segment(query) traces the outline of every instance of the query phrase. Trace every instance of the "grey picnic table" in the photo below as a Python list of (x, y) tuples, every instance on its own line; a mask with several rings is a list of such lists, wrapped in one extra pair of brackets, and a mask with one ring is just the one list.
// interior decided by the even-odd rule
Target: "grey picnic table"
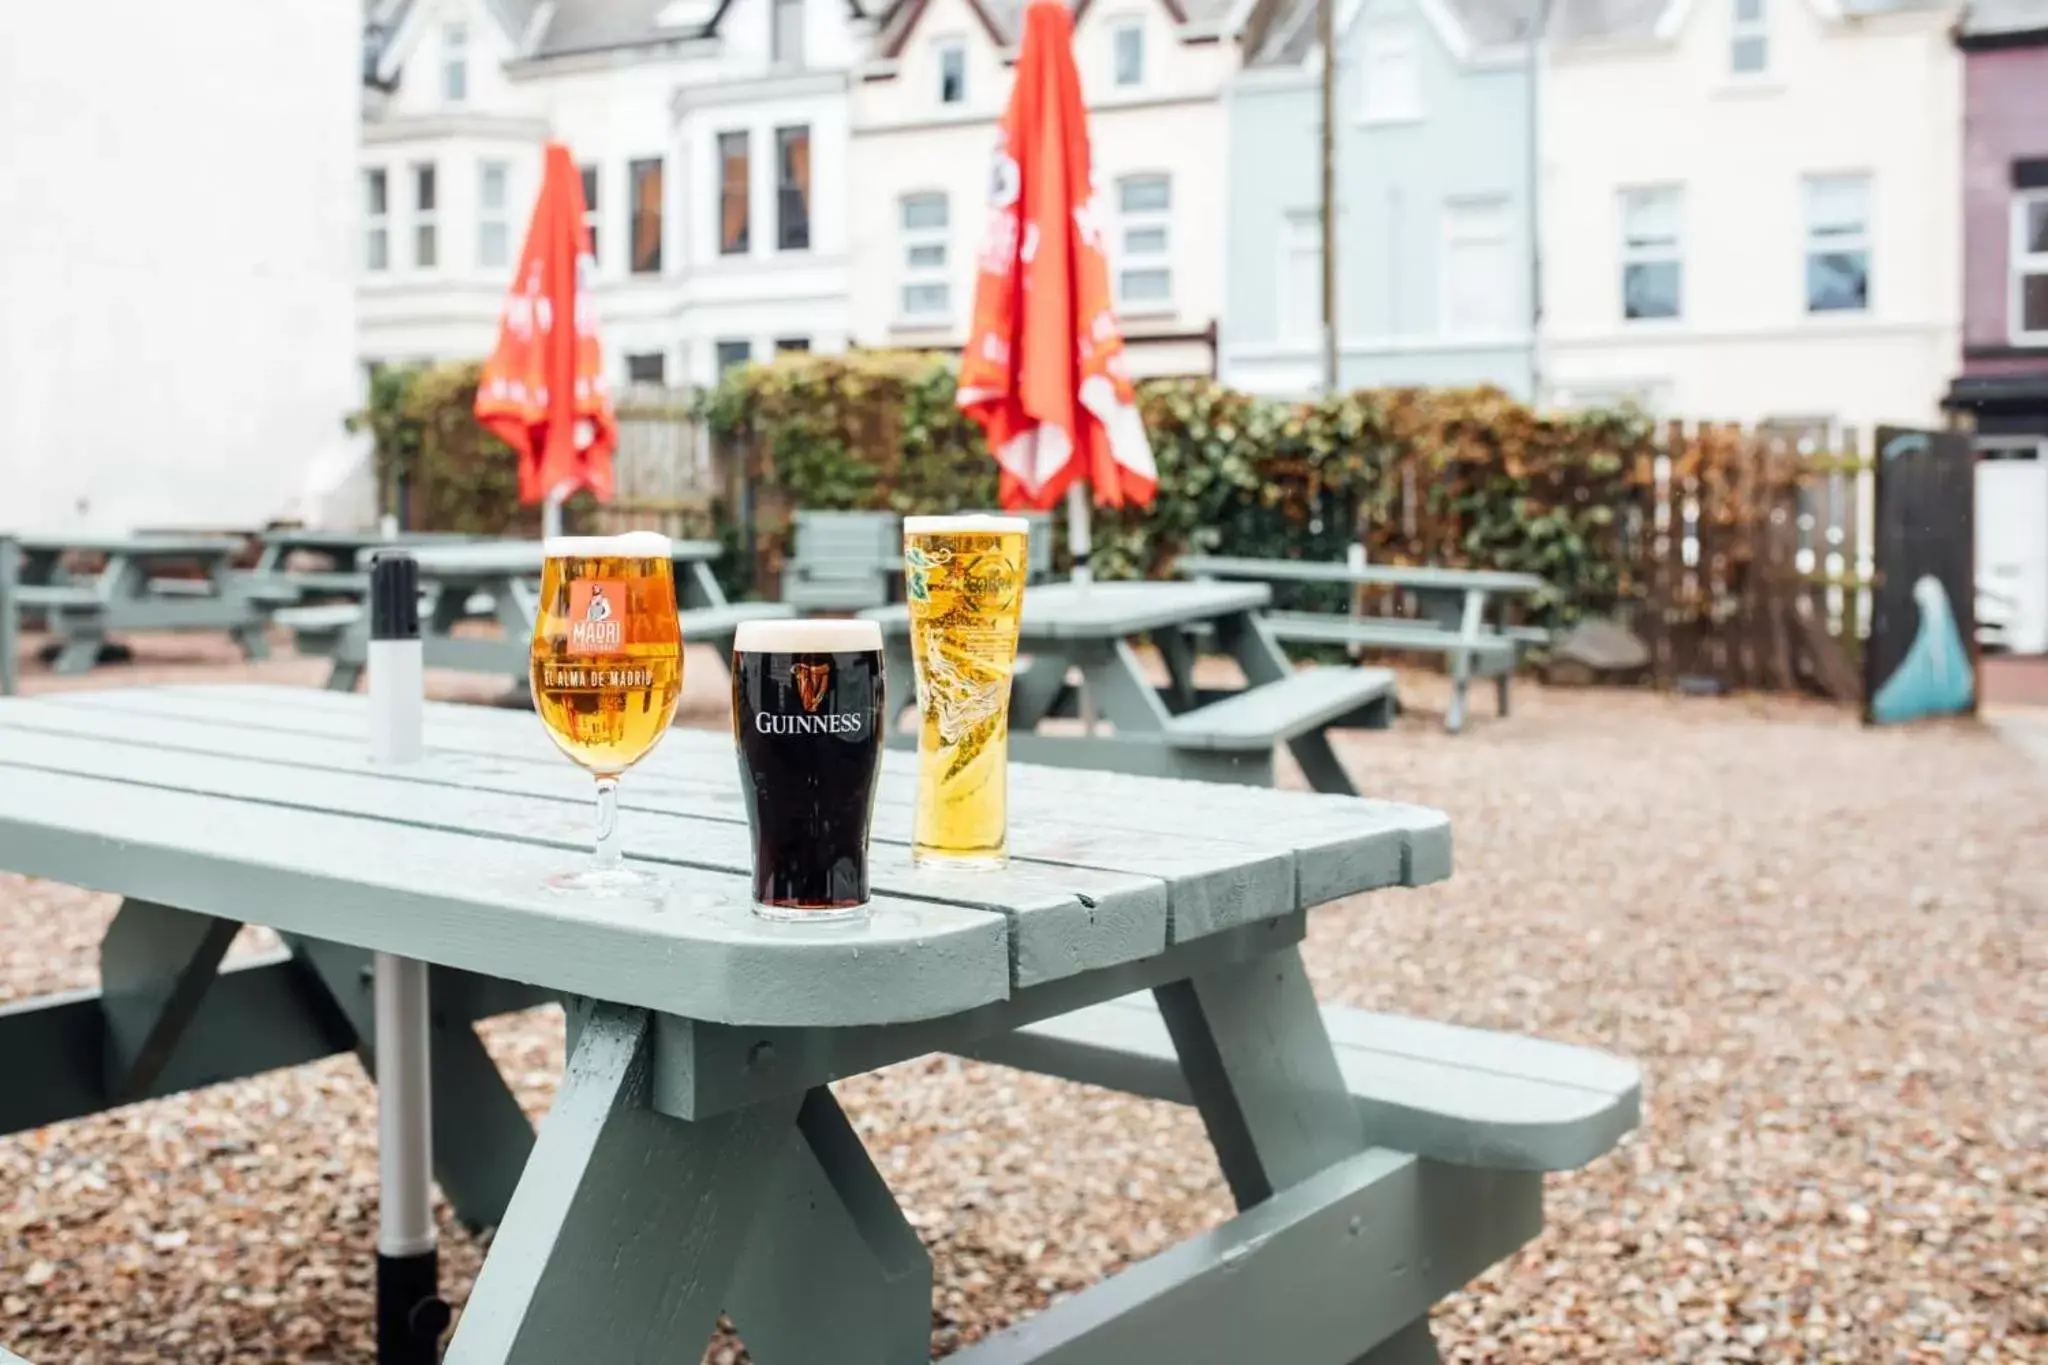
[[(226, 631), (252, 660), (266, 656), (265, 617), (260, 597), (232, 566), (245, 547), (237, 538), (170, 534), (112, 535), (94, 533), (16, 534), (0, 530), (0, 694), (13, 692), (20, 626), (24, 613), (38, 613), (54, 638), (53, 671), (67, 675), (87, 672), (99, 661), (113, 631)], [(98, 557), (102, 563), (97, 571), (76, 571), (66, 563), (71, 555)], [(201, 578), (169, 578), (167, 571), (197, 569)]]
[[(418, 563), (423, 594), (430, 604), (420, 623), (427, 667), (504, 674), (524, 688), (545, 552), (540, 540), (404, 546)], [(739, 624), (750, 619), (790, 615), (793, 609), (777, 603), (729, 603), (709, 567), (724, 548), (716, 541), (671, 541), (684, 642), (709, 643), (728, 653)], [(368, 621), (360, 607), (346, 605), (279, 612), (276, 619), (298, 630), (302, 651), (328, 653), (334, 662), (326, 686), (333, 691), (353, 691), (365, 668), (368, 651)], [(457, 626), (473, 619), (473, 602), (488, 598), (499, 633), (494, 637), (457, 632)], [(374, 547), (359, 552), (358, 568), (366, 572)]]
[[(123, 896), (101, 946), (101, 988), (0, 1006), (0, 1134), (375, 1044), (366, 961), (377, 950), (431, 964), (436, 1176), (463, 1221), (497, 1230), (446, 1357), (452, 1365), (694, 1361), (722, 1309), (763, 1365), (900, 1365), (928, 1353), (932, 1264), (827, 1083), (935, 1051), (962, 1053), (1196, 1106), (1240, 1210), (1234, 1218), (954, 1356), (962, 1365), (1434, 1361), (1429, 1307), (1539, 1232), (1543, 1173), (1595, 1160), (1638, 1121), (1639, 1076), (1632, 1063), (1581, 1048), (1316, 1003), (1302, 965), (1306, 916), (1325, 901), (1449, 876), (1449, 824), (1439, 812), (1399, 803), (1021, 766), (1012, 770), (1012, 866), (980, 875), (911, 867), (911, 760), (886, 755), (875, 826), (873, 914), (858, 925), (768, 925), (747, 909), (749, 839), (730, 738), (679, 729), (623, 783), (627, 853), (671, 879), (662, 909), (556, 896), (539, 879), (583, 853), (591, 786), (529, 718), (490, 708), (429, 705), (425, 761), (393, 770), (366, 761), (366, 699), (318, 691), (250, 686), (123, 689), (0, 702), (0, 868)], [(553, 1107), (535, 1134), (475, 1035), (473, 1020), (551, 999), (567, 1008), (569, 1057)], [(283, 949), (222, 962), (243, 923), (277, 929)]]
[(1178, 561), (1178, 571), (1199, 581), (1254, 581), (1397, 587), (1414, 598), (1420, 620), (1321, 612), (1278, 611), (1266, 613), (1266, 625), (1276, 640), (1434, 653), (1447, 658), (1454, 690), (1444, 725), (1452, 734), (1461, 731), (1467, 713), (1469, 680), (1474, 676), (1495, 678), (1498, 715), (1509, 714), (1511, 677), (1522, 650), (1549, 638), (1544, 630), (1507, 625), (1501, 618), (1501, 605), (1509, 599), (1540, 594), (1549, 587), (1541, 577), (1521, 572), (1215, 556), (1187, 556)]
[[(391, 538), (371, 529), (334, 529), (280, 528), (260, 534), (258, 558), (248, 574), (291, 594), (293, 602), (305, 595), (361, 599), (369, 588), (367, 572), (357, 567), (359, 554), (384, 546), (409, 548), (470, 542), (480, 538), (453, 532), (400, 532)], [(292, 557), (300, 554), (320, 557), (329, 561), (324, 568), (294, 567)]]
[[(1329, 745), (1328, 729), (1346, 725), (1384, 726), (1392, 721), (1393, 674), (1381, 669), (1294, 668), (1260, 618), (1271, 590), (1252, 583), (1115, 582), (1035, 585), (1026, 589), (1020, 627), (1020, 664), (1012, 681), (1009, 752), (1017, 761), (1271, 786), (1275, 746), (1285, 742), (1317, 792), (1356, 795), (1356, 788)], [(1196, 683), (1194, 632), (1210, 630), (1247, 679), (1242, 689), (1205, 689)], [(900, 604), (860, 613), (882, 624), (890, 677), (913, 677), (908, 609)], [(1071, 671), (1077, 670), (1110, 733), (1074, 735), (1043, 732), (1045, 720), (1076, 713)], [(1132, 643), (1144, 638), (1157, 646), (1170, 678), (1163, 688), (1151, 683)], [(914, 737), (898, 732), (891, 744), (914, 746)], [(913, 697), (907, 686), (896, 694), (905, 707)]]

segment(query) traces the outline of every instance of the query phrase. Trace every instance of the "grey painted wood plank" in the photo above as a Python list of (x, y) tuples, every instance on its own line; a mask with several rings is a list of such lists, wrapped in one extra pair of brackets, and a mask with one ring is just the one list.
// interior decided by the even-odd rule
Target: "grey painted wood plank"
[[(1026, 589), (1020, 627), (1020, 648), (1029, 653), (1034, 641), (1123, 638), (1158, 629), (1195, 623), (1224, 615), (1262, 608), (1270, 602), (1270, 589), (1255, 583), (1194, 583), (1118, 582), (1082, 585), (1060, 583), (1032, 586)], [(861, 613), (880, 623), (885, 634), (902, 634), (908, 631), (907, 609), (900, 604)]]
[(116, 535), (84, 533), (23, 533), (16, 538), (23, 549), (40, 554), (61, 554), (68, 551), (91, 554), (117, 555), (136, 560), (160, 560), (172, 558), (233, 557), (245, 548), (239, 539), (219, 537), (163, 535)]
[[(399, 822), (421, 829), (483, 835), (557, 847), (566, 865), (588, 845), (589, 783), (572, 768), (536, 769), (521, 793), (412, 780), (441, 771), (433, 758), (399, 776), (346, 752), (321, 752), (344, 742), (236, 732), (213, 752), (168, 753), (106, 739), (0, 727), (0, 762), (277, 805)], [(1015, 984), (1025, 985), (1156, 953), (1166, 942), (1169, 887), (1161, 880), (1104, 871), (1019, 862), (997, 876), (912, 867), (906, 835), (903, 841), (873, 845), (871, 870), (876, 893), (1003, 914), (1011, 920)], [(694, 815), (640, 806), (627, 810), (620, 831), (628, 857), (743, 876), (751, 872), (752, 842), (735, 795), (731, 808), (716, 805), (714, 815)], [(312, 755), (333, 766), (318, 773), (262, 758), (267, 753)], [(134, 725), (135, 718), (109, 715), (103, 724)]]
[(732, 1269), (771, 1183), (799, 1104), (796, 1097), (694, 1124), (671, 1119), (647, 1108), (651, 1025), (645, 1013), (601, 1005), (584, 1025), (506, 1220), (494, 1240), (445, 1358), (448, 1365), (561, 1365), (574, 1360), (611, 1365), (667, 1365), (701, 1355), (724, 1299)]
[(1176, 740), (1216, 748), (1267, 748), (1282, 740), (1319, 728), (1394, 690), (1394, 677), (1388, 670), (1373, 668), (1311, 667), (1297, 670), (1285, 679), (1245, 690), (1231, 697), (1171, 718), (1166, 727)]
[[(419, 564), (423, 579), (444, 579), (492, 576), (539, 577), (545, 560), (544, 543), (539, 540), (504, 540), (445, 545), (423, 545), (407, 547)], [(686, 563), (717, 559), (723, 554), (723, 546), (714, 540), (671, 540), (670, 560)], [(358, 554), (359, 563), (367, 567), (367, 557), (379, 547), (368, 547)]]
[(1407, 650), (1474, 654), (1492, 660), (1512, 660), (1518, 649), (1515, 640), (1489, 629), (1476, 638), (1463, 636), (1457, 631), (1401, 619), (1347, 616), (1331, 613), (1286, 612), (1270, 614), (1265, 621), (1277, 640), (1367, 645)]
[[(1027, 842), (1040, 833), (1054, 834), (1077, 827), (1138, 837), (1110, 841), (1108, 853), (1160, 843), (1154, 836), (1171, 836), (1171, 847), (1191, 856), (1181, 876), (1197, 876), (1203, 850), (1226, 857), (1255, 840), (1260, 854), (1284, 847), (1295, 860), (1295, 906), (1305, 907), (1388, 886), (1428, 884), (1450, 875), (1449, 819), (1436, 810), (1392, 802), (1016, 765), (1011, 774), (1013, 853), (1038, 858)], [(355, 738), (367, 723), (363, 699), (292, 688), (206, 687), (67, 693), (47, 703), (121, 713), (159, 713)], [(677, 798), (685, 803), (661, 808), (742, 819), (732, 747), (723, 734), (678, 729), (623, 784), (626, 807)], [(435, 746), (460, 746), (493, 763), (493, 774), (525, 757), (559, 778), (565, 766), (532, 716), (493, 708), (428, 704), (429, 739)], [(915, 786), (915, 756), (885, 754), (876, 837), (906, 844)], [(1153, 868), (1122, 867), (1123, 859), (1100, 866), (1161, 875)], [(693, 790), (716, 807), (689, 804)], [(670, 792), (650, 785), (650, 780), (680, 787)]]
[(707, 1020), (828, 1026), (939, 1016), (1007, 996), (1010, 979), (1007, 924), (999, 915), (926, 903), (878, 897), (868, 920), (848, 926), (770, 925), (751, 914), (746, 880), (735, 875), (667, 867), (671, 899), (660, 909), (552, 893), (540, 881), (566, 864), (561, 849), (9, 766), (0, 782), (0, 867), (93, 889), (147, 895), (162, 903), (570, 992)]
[(949, 1358), (958, 1365), (1129, 1365), (1133, 1362), (1217, 1365), (1284, 1359), (1288, 1365), (1353, 1365), (1373, 1347), (1408, 1330), (1434, 1303), (1522, 1245), (1541, 1228), (1540, 1179), (1520, 1174), (1447, 1170), (1402, 1154), (1371, 1149), (1320, 1171), (1246, 1212)]
[[(1333, 1041), (1345, 1087), (1356, 1102), (1371, 1142), (1456, 1165), (1539, 1171), (1578, 1169), (1612, 1148), (1640, 1120), (1640, 1073), (1634, 1065), (1605, 1053), (1539, 1040), (1324, 1005), (1321, 1014)], [(1150, 999), (1139, 996), (1049, 1019), (975, 1046), (975, 1056), (1182, 1104), (1192, 1098), (1167, 1027)]]
[(1355, 566), (1336, 562), (1262, 559), (1224, 556), (1187, 556), (1177, 562), (1177, 572), (1220, 579), (1393, 585), (1406, 587), (1457, 590), (1474, 589), (1496, 593), (1530, 593), (1543, 590), (1547, 584), (1540, 576), (1516, 572), (1373, 564)]
[(120, 1102), (147, 1092), (158, 1078), (216, 976), (220, 962), (241, 926), (233, 921), (164, 906), (131, 896), (124, 901), (100, 941), (99, 956), (102, 1002), (107, 1024), (104, 1062), (108, 1094)]

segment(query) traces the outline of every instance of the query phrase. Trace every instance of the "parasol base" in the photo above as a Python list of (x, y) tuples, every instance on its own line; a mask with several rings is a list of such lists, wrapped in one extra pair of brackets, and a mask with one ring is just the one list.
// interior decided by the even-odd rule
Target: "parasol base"
[(449, 1305), (438, 1297), (438, 1252), (431, 1250), (401, 1257), (379, 1254), (377, 1268), (377, 1365), (436, 1365), (440, 1357), (439, 1341), (453, 1319)]

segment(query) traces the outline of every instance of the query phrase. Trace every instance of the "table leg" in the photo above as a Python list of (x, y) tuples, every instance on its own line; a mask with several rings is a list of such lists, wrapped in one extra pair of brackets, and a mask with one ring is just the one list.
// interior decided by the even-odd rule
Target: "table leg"
[(1027, 664), (1017, 670), (1012, 679), (1009, 725), (1012, 732), (1036, 730), (1055, 709), (1066, 688), (1071, 661), (1065, 654), (1041, 652), (1031, 656)]
[(929, 1351), (932, 1280), (931, 1259), (828, 1089), (818, 1087), (805, 1095), (773, 1195), (766, 1201), (737, 1267), (725, 1305), (753, 1359), (763, 1365), (893, 1365), (925, 1358)]
[[(1237, 661), (1250, 686), (1279, 682), (1291, 676), (1294, 667), (1263, 622), (1255, 614), (1243, 613), (1219, 619), (1215, 624), (1218, 636), (1226, 651)], [(1288, 739), (1288, 748), (1315, 792), (1357, 796), (1357, 789), (1330, 744), (1326, 727)]]
[(1195, 673), (1196, 654), (1189, 633), (1176, 628), (1154, 632), (1153, 640), (1161, 653), (1170, 677), (1170, 689), (1174, 711), (1177, 715), (1195, 709), (1199, 702)]
[(723, 606), (728, 604), (723, 590), (718, 583), (708, 564), (700, 560), (690, 561), (681, 588), (684, 610)]
[(149, 1094), (214, 981), (223, 956), (241, 926), (237, 922), (130, 898), (123, 901), (102, 939), (99, 956), (105, 1026), (104, 1063), (105, 1092), (112, 1103), (125, 1103)]
[(657, 1113), (649, 1105), (652, 1020), (645, 1011), (601, 1005), (584, 1022), (554, 1103), (447, 1352), (447, 1365), (560, 1365), (571, 1360), (640, 1365), (696, 1358), (727, 1296), (733, 1270), (777, 1175), (800, 1100), (791, 1095), (713, 1118), (688, 1123)]
[(1441, 1359), (1427, 1318), (1412, 1322), (1358, 1358), (1354, 1365), (1438, 1365)]

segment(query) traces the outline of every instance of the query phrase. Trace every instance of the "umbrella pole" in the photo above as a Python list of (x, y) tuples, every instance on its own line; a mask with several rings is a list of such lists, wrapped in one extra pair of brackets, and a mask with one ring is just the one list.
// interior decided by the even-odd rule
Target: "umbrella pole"
[(552, 488), (545, 497), (542, 509), (542, 534), (544, 538), (560, 537), (563, 533), (563, 505), (578, 485), (573, 481), (565, 480)]
[[(1091, 563), (1091, 519), (1086, 486), (1077, 478), (1067, 489), (1066, 500), (1068, 542), (1072, 564), (1071, 580), (1085, 592), (1093, 580)], [(1097, 718), (1095, 704), (1084, 674), (1080, 683), (1079, 698), (1080, 714), (1086, 735), (1093, 736), (1096, 730)]]

